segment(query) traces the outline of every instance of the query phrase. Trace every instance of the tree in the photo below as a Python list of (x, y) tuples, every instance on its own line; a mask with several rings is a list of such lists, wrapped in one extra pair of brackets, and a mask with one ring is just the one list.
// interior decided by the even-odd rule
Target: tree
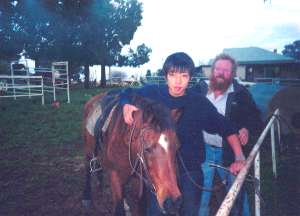
[(152, 51), (150, 47), (149, 49), (145, 44), (141, 44), (143, 45), (139, 45), (135, 51), (134, 50), (130, 48), (127, 55), (123, 56), (120, 55), (119, 58), (120, 59), (119, 62), (121, 66), (130, 66), (137, 67), (149, 61), (149, 56)]
[(149, 48), (144, 44), (138, 46), (136, 52), (132, 52), (132, 56), (134, 56), (128, 61), (128, 65), (135, 67), (142, 65), (150, 60), (149, 57), (150, 53), (152, 52), (151, 48)]
[(11, 60), (17, 58), (18, 54), (24, 49), (24, 45), (27, 41), (28, 35), (25, 27), (28, 24), (26, 19), (22, 15), (23, 9), (23, 5), (18, 5), (17, 1), (0, 1), (0, 50), (1, 50), (0, 54), (0, 58), (10, 61)]
[(282, 54), (287, 56), (292, 57), (298, 60), (300, 60), (300, 40), (297, 40), (295, 41), (291, 44), (285, 45), (284, 47), (284, 51), (283, 49)]
[(157, 75), (155, 76), (164, 76), (164, 74), (162, 69), (158, 69), (156, 73)]
[(147, 79), (151, 78), (151, 70), (149, 68), (146, 73), (146, 79), (149, 80)]
[[(0, 3), (0, 46), (6, 51), (4, 56), (14, 56), (25, 48), (29, 56), (37, 61), (42, 60), (51, 60), (68, 61), (72, 64), (84, 65), (86, 77), (89, 77), (89, 65), (100, 64), (102, 77), (101, 82), (102, 86), (106, 86), (105, 66), (110, 66), (118, 63), (119, 57), (122, 49), (124, 45), (129, 44), (137, 28), (140, 24), (142, 11), (142, 4), (135, 0), (103, 0), (99, 1), (87, 0), (79, 0), (75, 1), (65, 0), (46, 0), (12, 1), (12, 0), (7, 3)], [(141, 50), (136, 51), (148, 55), (150, 49), (143, 45)], [(138, 53), (139, 59), (139, 64), (143, 62), (142, 57)], [(143, 58), (148, 61), (147, 56)]]

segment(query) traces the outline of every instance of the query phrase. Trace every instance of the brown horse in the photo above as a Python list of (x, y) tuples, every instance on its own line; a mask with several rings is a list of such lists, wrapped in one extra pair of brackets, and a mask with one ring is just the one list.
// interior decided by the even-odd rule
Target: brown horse
[[(85, 145), (86, 163), (86, 183), (84, 193), (84, 201), (91, 200), (91, 175), (90, 168), (91, 160), (96, 157), (100, 165), (109, 175), (112, 194), (114, 213), (116, 215), (124, 215), (123, 200), (125, 195), (124, 190), (125, 185), (130, 185), (130, 193), (129, 197), (133, 202), (129, 202), (130, 210), (132, 215), (142, 215), (142, 208), (141, 197), (143, 189), (142, 185), (153, 189), (162, 212), (169, 213), (173, 213), (177, 212), (181, 204), (182, 200), (181, 194), (177, 184), (175, 159), (176, 157), (176, 151), (179, 145), (174, 126), (175, 122), (179, 117), (181, 113), (179, 110), (170, 110), (164, 106), (146, 99), (137, 96), (133, 97), (132, 103), (140, 109), (134, 113), (134, 124), (130, 126), (124, 122), (123, 117), (122, 106), (117, 103), (113, 108), (109, 107), (110, 113), (102, 128), (102, 134), (100, 138), (97, 134), (100, 129), (96, 129), (93, 135), (93, 131), (89, 130), (87, 125), (96, 125), (89, 123), (91, 118), (98, 118), (100, 112), (101, 114), (100, 118), (104, 115), (103, 111), (108, 104), (106, 100), (100, 109), (99, 104), (109, 96), (105, 94), (101, 94), (94, 97), (86, 103), (84, 112), (83, 129), (83, 133)], [(99, 144), (95, 144), (100, 140)]]

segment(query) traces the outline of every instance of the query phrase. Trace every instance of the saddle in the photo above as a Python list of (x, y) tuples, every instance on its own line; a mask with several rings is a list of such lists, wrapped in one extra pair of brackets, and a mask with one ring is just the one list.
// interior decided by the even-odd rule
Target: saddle
[(103, 141), (103, 134), (107, 129), (108, 126), (110, 122), (112, 113), (119, 101), (119, 95), (121, 91), (122, 90), (112, 90), (107, 93), (99, 102), (95, 103), (94, 108), (93, 106), (93, 111), (88, 117), (87, 121), (87, 125), (86, 127), (90, 134), (94, 136), (96, 141), (96, 147), (95, 151), (97, 151), (101, 149), (101, 145)]

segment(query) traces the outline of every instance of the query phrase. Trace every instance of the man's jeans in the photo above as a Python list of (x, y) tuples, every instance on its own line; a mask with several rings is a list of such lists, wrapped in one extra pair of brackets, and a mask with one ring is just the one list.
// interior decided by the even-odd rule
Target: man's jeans
[[(222, 154), (223, 152), (221, 147), (216, 147), (206, 144), (205, 147), (206, 161), (202, 164), (203, 178), (204, 178), (203, 183), (203, 187), (209, 189), (213, 189), (213, 182), (215, 173), (217, 172), (222, 180), (222, 182), (226, 182), (226, 190), (229, 190), (235, 178), (232, 174), (227, 172), (222, 169), (210, 166), (211, 162), (213, 164), (222, 165)], [(231, 211), (231, 215), (237, 216), (238, 215), (249, 216), (250, 214), (248, 199), (247, 193), (245, 191), (243, 187), (238, 196), (234, 206)], [(209, 206), (210, 201), (212, 192), (203, 191), (201, 196), (200, 207), (198, 212), (198, 216), (208, 216), (210, 211)], [(242, 212), (243, 214), (239, 213)]]
[[(230, 214), (230, 216), (250, 216), (250, 208), (249, 204), (248, 195), (246, 191), (245, 186), (243, 186), (240, 191), (235, 202), (235, 203), (232, 208)], [(228, 192), (233, 183), (236, 177), (233, 175), (229, 173), (228, 172), (225, 178), (227, 182), (226, 187), (226, 189)]]
[[(211, 145), (205, 144), (205, 151), (206, 159), (204, 163), (202, 164), (203, 178), (204, 178), (203, 183), (203, 187), (207, 189), (212, 189), (213, 187), (213, 182), (215, 174), (216, 170), (223, 181), (224, 178), (225, 180), (225, 175), (224, 170), (210, 166), (211, 163), (214, 164), (222, 165), (222, 148), (220, 147), (215, 147)], [(206, 191), (202, 191), (200, 206), (198, 214), (200, 216), (208, 216), (210, 211), (209, 206), (211, 196), (212, 192)]]

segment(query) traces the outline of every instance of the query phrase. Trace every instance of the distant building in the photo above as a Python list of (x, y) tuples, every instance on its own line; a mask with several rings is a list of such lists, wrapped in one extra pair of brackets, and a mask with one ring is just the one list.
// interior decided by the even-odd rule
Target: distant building
[[(248, 47), (244, 48), (228, 48), (223, 50), (223, 52), (228, 54), (235, 58), (238, 63), (237, 75), (241, 80), (248, 81), (256, 81), (256, 79), (261, 78), (300, 78), (300, 62), (293, 58), (279, 54), (278, 54), (276, 50), (273, 52), (261, 48), (255, 47)], [(208, 65), (202, 66), (203, 73), (207, 76), (209, 76), (211, 69), (212, 59)]]

